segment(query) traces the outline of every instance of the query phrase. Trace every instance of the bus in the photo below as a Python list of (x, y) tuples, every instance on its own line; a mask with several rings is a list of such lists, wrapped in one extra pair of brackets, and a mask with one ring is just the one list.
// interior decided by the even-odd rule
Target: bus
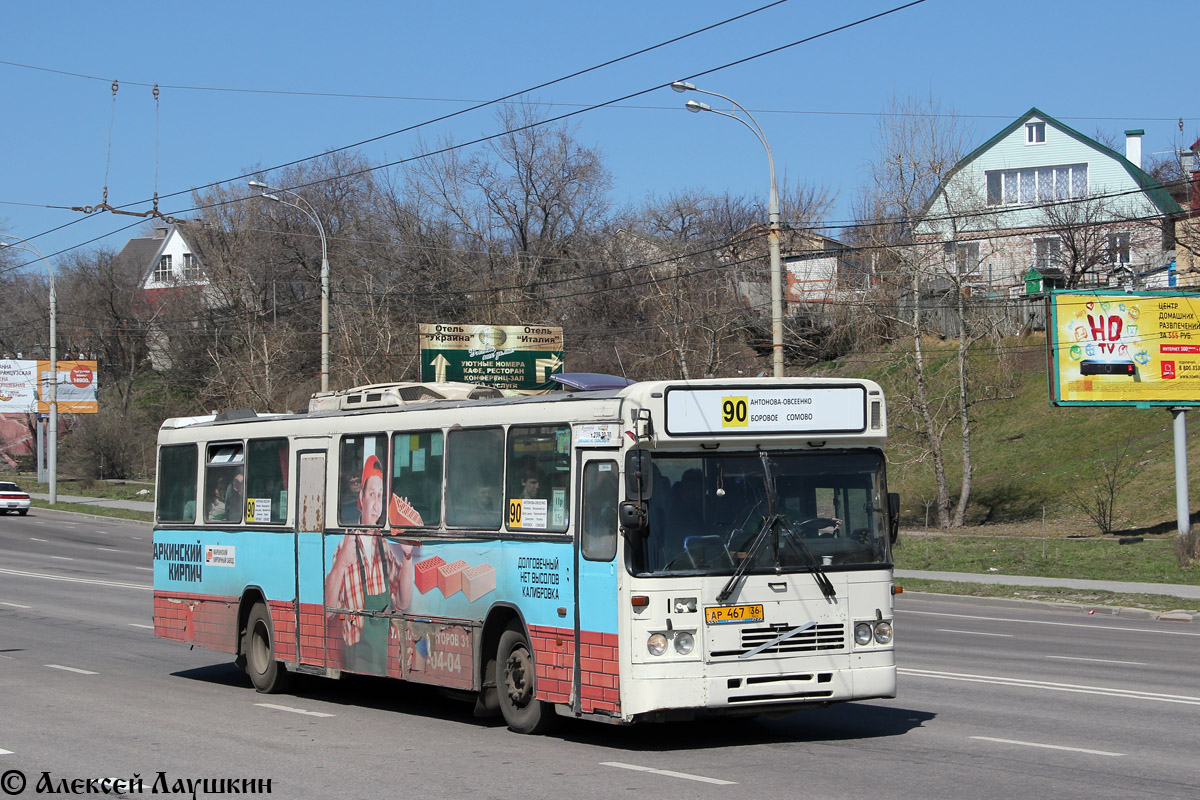
[(231, 654), (259, 692), (284, 692), (292, 675), (374, 674), (430, 685), (473, 701), (478, 715), (500, 715), (513, 731), (539, 734), (562, 716), (621, 723), (688, 719), (700, 714), (762, 714), (895, 695), (893, 548), (900, 500), (885, 487), (886, 408), (881, 388), (869, 380), (788, 378), (632, 382), (612, 375), (557, 375), (561, 391), (514, 399), (488, 387), (448, 383), (381, 384), (315, 394), (304, 413), (260, 414), (246, 410), (164, 421), (158, 437), (153, 605), (156, 636)]

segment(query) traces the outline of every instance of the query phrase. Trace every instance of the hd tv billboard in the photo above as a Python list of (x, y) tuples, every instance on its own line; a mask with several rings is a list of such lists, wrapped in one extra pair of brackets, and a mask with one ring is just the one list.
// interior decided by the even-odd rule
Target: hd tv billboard
[(1173, 293), (1113, 293), (1055, 292), (1048, 297), (1047, 330), (1050, 400), (1053, 405), (1118, 405), (1144, 407), (1200, 405), (1200, 295)]

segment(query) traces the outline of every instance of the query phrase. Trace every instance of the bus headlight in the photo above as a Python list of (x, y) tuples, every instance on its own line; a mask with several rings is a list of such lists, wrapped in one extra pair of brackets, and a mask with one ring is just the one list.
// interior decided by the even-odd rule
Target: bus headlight
[(854, 635), (856, 644), (863, 646), (870, 644), (872, 640), (873, 636), (872, 626), (868, 623), (864, 622), (860, 622), (855, 624)]
[(893, 635), (893, 631), (891, 623), (887, 621), (880, 621), (875, 623), (874, 630), (874, 638), (877, 643), (882, 644), (888, 644), (892, 641)]
[(674, 638), (674, 647), (677, 653), (681, 655), (688, 655), (693, 651), (695, 643), (693, 634), (685, 631), (676, 631)]
[(647, 648), (650, 654), (656, 656), (660, 656), (665, 652), (667, 645), (667, 639), (665, 635), (661, 633), (654, 633), (649, 638), (647, 642)]

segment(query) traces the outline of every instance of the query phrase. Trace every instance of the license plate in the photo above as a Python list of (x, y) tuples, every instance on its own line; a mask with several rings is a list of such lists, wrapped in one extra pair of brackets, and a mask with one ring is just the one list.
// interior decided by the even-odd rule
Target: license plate
[(764, 609), (762, 604), (755, 605), (715, 606), (705, 607), (705, 620), (707, 624), (764, 622)]

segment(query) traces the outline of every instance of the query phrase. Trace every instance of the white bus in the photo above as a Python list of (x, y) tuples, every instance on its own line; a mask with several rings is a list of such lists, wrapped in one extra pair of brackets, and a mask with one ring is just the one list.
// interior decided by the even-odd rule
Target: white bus
[(314, 395), (307, 413), (261, 416), (249, 411), (165, 421), (160, 429), (154, 543), (154, 622), (156, 635), (233, 654), (259, 692), (282, 691), (293, 672), (338, 677), (344, 672), (389, 676), (471, 694), (478, 714), (501, 714), (515, 732), (542, 732), (560, 715), (620, 723), (687, 718), (698, 713), (753, 714), (895, 695), (892, 556), (899, 500), (885, 490), (885, 400), (878, 385), (867, 380), (769, 379), (631, 382), (607, 375), (558, 375), (563, 392), (510, 399), (491, 389), (460, 384), (388, 384)]

